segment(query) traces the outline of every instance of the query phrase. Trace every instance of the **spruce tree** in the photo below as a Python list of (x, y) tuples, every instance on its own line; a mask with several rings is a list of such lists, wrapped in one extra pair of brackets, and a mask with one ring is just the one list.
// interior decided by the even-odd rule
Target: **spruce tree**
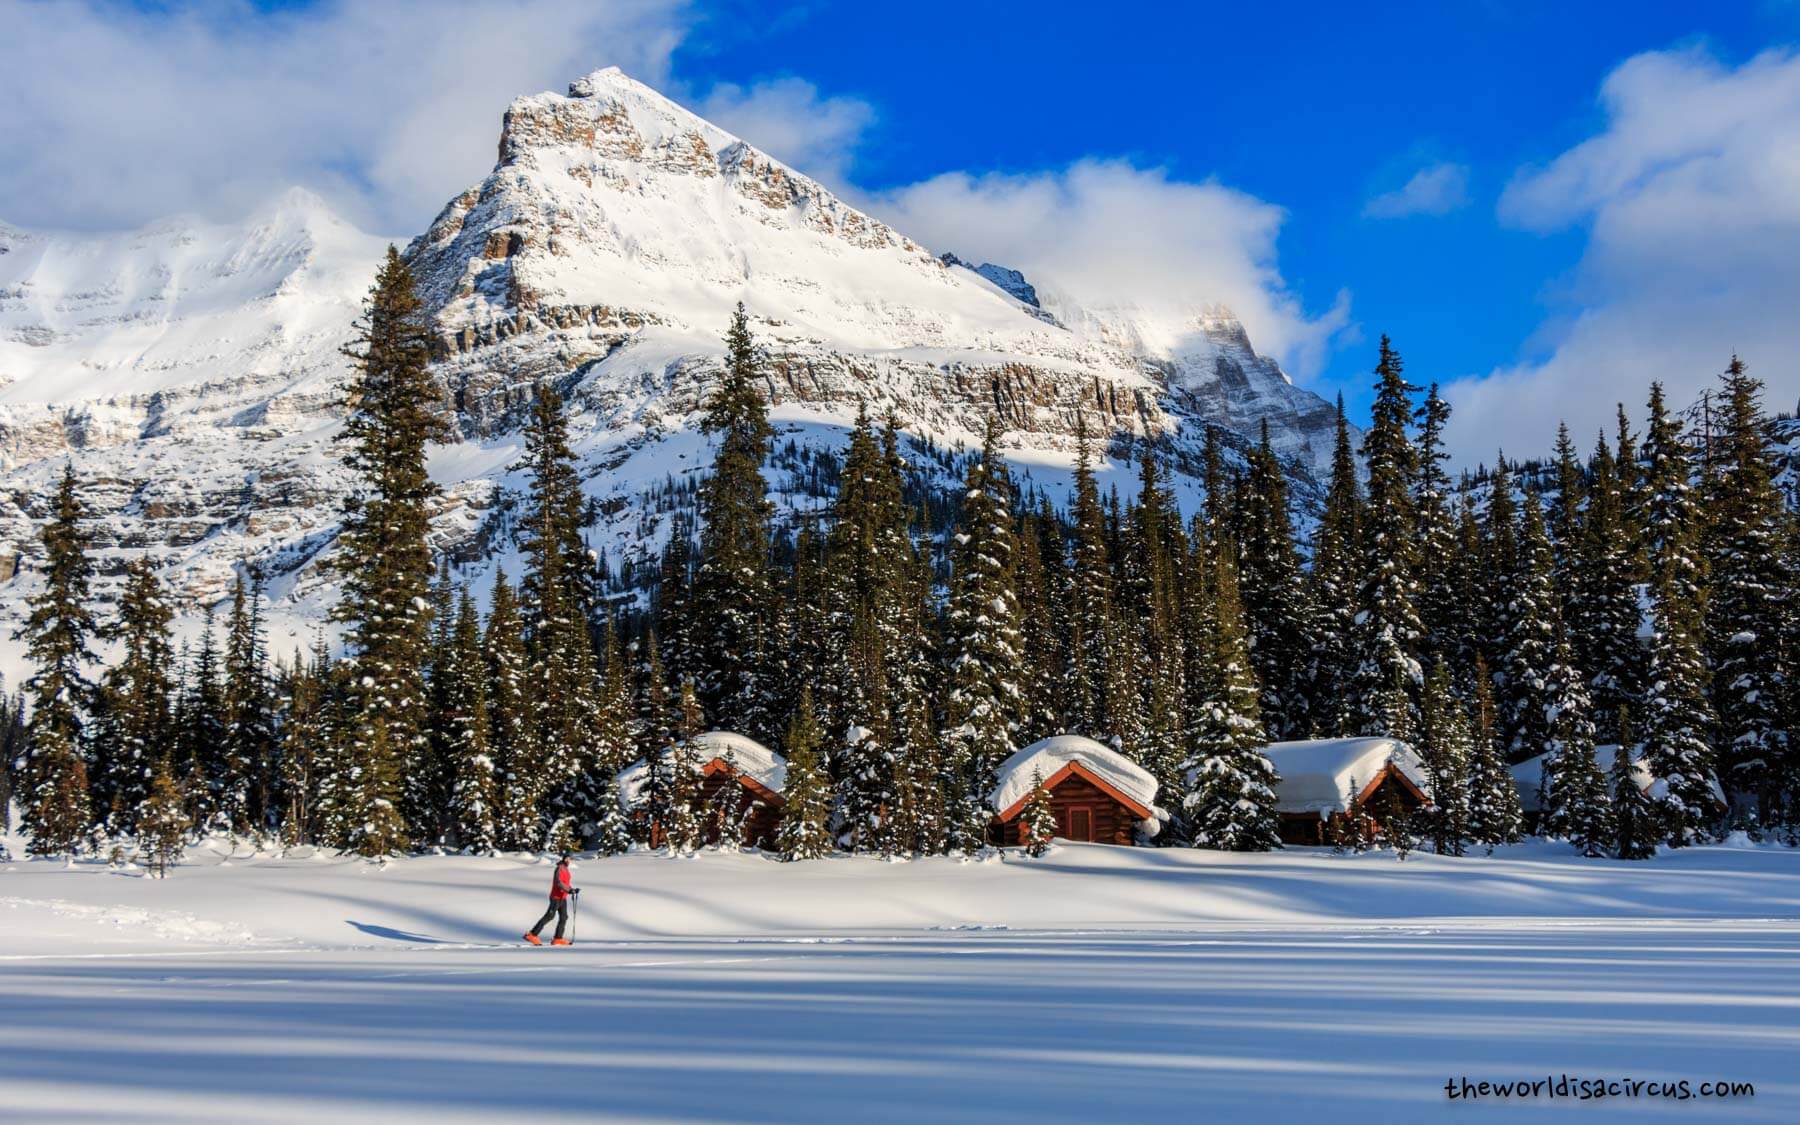
[(712, 474), (702, 487), (700, 556), (695, 578), (692, 624), (701, 701), (718, 726), (762, 738), (770, 737), (771, 687), (763, 667), (768, 655), (768, 611), (773, 593), (768, 567), (772, 507), (762, 469), (772, 434), (761, 389), (762, 369), (741, 303), (726, 338), (727, 358), (720, 380), (707, 402), (702, 430), (720, 437)]
[(1346, 703), (1353, 732), (1407, 738), (1415, 725), (1417, 688), (1424, 678), (1416, 657), (1424, 629), (1417, 612), (1418, 525), (1414, 493), (1419, 475), (1418, 454), (1406, 429), (1412, 413), (1411, 395), (1418, 389), (1404, 380), (1400, 356), (1382, 336), (1372, 423), (1363, 445), (1369, 476), (1358, 592), (1352, 638), (1356, 661)]
[(1633, 772), (1633, 764), (1638, 758), (1639, 747), (1632, 738), (1628, 708), (1620, 707), (1613, 725), (1620, 734), (1608, 781), (1614, 818), (1615, 835), (1613, 853), (1618, 859), (1633, 860), (1654, 858), (1660, 833), (1657, 804), (1639, 786)]
[(1514, 626), (1512, 595), (1521, 569), (1519, 513), (1514, 481), (1508, 464), (1502, 452), (1489, 479), (1488, 498), (1482, 515), (1483, 555), (1479, 586), (1483, 596), (1477, 618), (1477, 634), (1481, 644), (1480, 655), (1489, 663), (1502, 710), (1500, 715), (1503, 732), (1511, 726), (1505, 707), (1508, 668), (1507, 649)]
[(1417, 748), (1429, 774), (1432, 804), (1429, 815), (1429, 832), (1437, 854), (1462, 855), (1471, 831), (1471, 758), (1474, 748), (1466, 712), (1454, 694), (1447, 668), (1439, 663), (1428, 677), (1421, 702), (1421, 717)]
[(282, 801), (281, 838), (285, 845), (308, 845), (317, 839), (316, 811), (326, 786), (333, 736), (330, 719), (332, 666), (329, 651), (321, 634), (316, 644), (310, 661), (297, 655), (285, 694), (287, 703), (279, 762)]
[(184, 661), (185, 671), (177, 717), (181, 761), (178, 768), (189, 817), (196, 831), (204, 833), (220, 830), (217, 813), (226, 770), (226, 710), (220, 655), (217, 647), (214, 608), (209, 605), (203, 609), (200, 645), (190, 661)]
[(159, 767), (169, 768), (174, 735), (175, 653), (171, 633), (172, 613), (160, 583), (147, 559), (129, 565), (116, 616), (105, 635), (121, 649), (119, 659), (107, 670), (101, 686), (106, 722), (96, 747), (93, 786), (97, 806), (106, 810), (105, 830), (110, 834), (130, 836), (137, 832), (138, 818), (151, 795), (151, 779)]
[(1205, 652), (1189, 684), (1187, 759), (1182, 763), (1188, 786), (1182, 802), (1195, 846), (1235, 851), (1262, 851), (1280, 847), (1278, 818), (1275, 808), (1279, 776), (1263, 749), (1266, 741), (1260, 718), (1257, 686), (1250, 666), (1245, 628), (1229, 540), (1220, 543), (1209, 570), (1206, 590), (1192, 610), (1193, 636)]
[(1034, 858), (1044, 856), (1050, 849), (1057, 825), (1050, 794), (1045, 785), (1041, 770), (1034, 767), (1032, 776), (1030, 793), (1020, 816), (1022, 840), (1026, 854)]
[(1642, 571), (1626, 508), (1627, 501), (1616, 462), (1602, 437), (1590, 462), (1588, 500), (1568, 584), (1568, 614), (1580, 666), (1589, 676), (1596, 714), (1608, 721), (1607, 736), (1617, 740), (1609, 725), (1623, 707), (1637, 705), (1643, 689), (1644, 659), (1638, 636), (1641, 612), (1637, 593)]
[(492, 743), (493, 726), (489, 703), (489, 674), (479, 618), (470, 592), (465, 587), (458, 602), (444, 670), (448, 756), (453, 768), (448, 812), (453, 840), (463, 851), (478, 855), (493, 855), (500, 846), (499, 794), (501, 789)]
[(1679, 421), (1666, 411), (1660, 384), (1652, 384), (1645, 448), (1646, 538), (1649, 555), (1652, 636), (1643, 705), (1642, 751), (1651, 774), (1665, 783), (1658, 816), (1667, 842), (1678, 847), (1705, 841), (1714, 819), (1713, 793), (1716, 775), (1710, 737), (1714, 724), (1708, 693), (1701, 610), (1703, 564), (1698, 553), (1698, 518), (1691, 486), (1692, 457)]
[(1341, 395), (1337, 404), (1334, 447), (1324, 507), (1314, 535), (1311, 602), (1315, 609), (1316, 631), (1311, 680), (1313, 687), (1308, 706), (1316, 736), (1335, 736), (1349, 731), (1352, 722), (1346, 706), (1358, 657), (1351, 643), (1357, 609), (1357, 591), (1361, 573), (1364, 509), (1361, 485)]
[(1067, 712), (1071, 728), (1104, 740), (1109, 732), (1107, 706), (1109, 643), (1113, 620), (1112, 578), (1103, 509), (1093, 473), (1093, 453), (1084, 418), (1079, 423), (1073, 506), (1074, 540), (1070, 566), (1069, 667)]
[(783, 744), (787, 771), (782, 816), (776, 839), (776, 851), (787, 861), (821, 858), (832, 851), (830, 782), (822, 756), (824, 738), (814, 711), (810, 688), (803, 688), (798, 705), (790, 722)]
[(1780, 706), (1787, 695), (1792, 655), (1786, 651), (1786, 623), (1798, 609), (1792, 601), (1793, 577), (1787, 570), (1781, 498), (1775, 486), (1761, 401), (1762, 384), (1735, 355), (1724, 375), (1718, 434), (1710, 449), (1713, 470), (1705, 496), (1709, 521), (1703, 545), (1711, 579), (1704, 610), (1706, 649), (1713, 670), (1712, 689), (1717, 723), (1716, 745), (1728, 788), (1741, 818), (1754, 825), (1777, 825), (1790, 813), (1782, 806), (1794, 780), (1793, 748)]
[(1461, 526), (1451, 504), (1453, 485), (1443, 465), (1449, 456), (1445, 447), (1445, 433), (1452, 411), (1433, 382), (1415, 415), (1420, 427), (1416, 494), (1417, 544), (1417, 589), (1416, 606), (1423, 629), (1421, 648), (1438, 663), (1461, 659), (1466, 655), (1460, 649), (1466, 607), (1462, 604), (1461, 557)]
[(1023, 659), (1020, 671), (1022, 699), (1017, 740), (1024, 745), (1067, 729), (1061, 715), (1066, 696), (1067, 630), (1063, 627), (1066, 579), (1060, 524), (1046, 502), (1038, 510), (1023, 517), (1017, 544), (1016, 588), (1019, 600)]
[(661, 654), (670, 682), (675, 683), (698, 672), (699, 660), (694, 631), (694, 530), (692, 521), (687, 515), (679, 513), (672, 518), (669, 540), (662, 554), (657, 583), (655, 609), (656, 632), (661, 639)]
[(492, 752), (500, 772), (497, 833), (499, 847), (511, 850), (535, 850), (541, 843), (540, 820), (551, 785), (531, 697), (534, 683), (516, 596), (503, 571), (495, 577), (484, 641), (488, 675), (488, 701)]
[(156, 760), (134, 827), (146, 868), (153, 877), (165, 878), (182, 857), (190, 824), (185, 813), (183, 796), (175, 783), (167, 757)]
[(530, 657), (531, 724), (535, 737), (537, 783), (544, 786), (538, 800), (540, 835), (556, 824), (576, 842), (593, 832), (602, 813), (603, 797), (597, 787), (600, 772), (598, 680), (590, 617), (594, 601), (587, 550), (582, 538), (583, 499), (569, 441), (563, 398), (552, 387), (538, 386), (526, 435), (526, 462), (532, 476), (521, 548), (526, 563), (521, 596)]
[(358, 370), (345, 435), (351, 449), (345, 461), (360, 479), (348, 501), (337, 557), (344, 590), (335, 616), (347, 623), (355, 715), (348, 742), (357, 814), (349, 819), (348, 847), (366, 856), (382, 856), (403, 848), (409, 843), (399, 805), (405, 788), (404, 767), (425, 748), (426, 689), (424, 671), (429, 655), (431, 560), (427, 504), (438, 492), (426, 468), (426, 445), (449, 436), (440, 412), (442, 396), (429, 371), (428, 322), (410, 268), (391, 245), (365, 306), (358, 346), (346, 350)]
[(828, 625), (834, 668), (829, 713), (842, 731), (833, 771), (838, 785), (840, 815), (856, 849), (878, 847), (883, 810), (894, 805), (899, 748), (905, 740), (904, 701), (922, 684), (920, 667), (923, 597), (920, 562), (908, 532), (910, 516), (904, 504), (896, 431), (891, 422), (879, 440), (864, 415), (860, 414), (846, 454), (834, 522), (828, 542)]
[(1560, 630), (1557, 597), (1553, 582), (1553, 557), (1536, 492), (1528, 489), (1515, 571), (1507, 582), (1504, 693), (1501, 697), (1508, 757), (1518, 762), (1543, 753), (1548, 741), (1551, 712), (1549, 673)]
[(1309, 668), (1316, 641), (1311, 632), (1312, 612), (1289, 507), (1287, 478), (1271, 444), (1267, 420), (1263, 421), (1260, 443), (1249, 455), (1238, 537), (1242, 593), (1250, 640), (1251, 661), (1261, 690), (1260, 711), (1272, 739), (1302, 739), (1311, 733)]
[(260, 606), (262, 585), (260, 575), (253, 570), (248, 581), (241, 569), (235, 579), (231, 614), (228, 621), (224, 667), (222, 768), (216, 792), (216, 811), (221, 822), (234, 836), (265, 832), (271, 827), (270, 803), (274, 782), (273, 773), (276, 732), (275, 704), (268, 674)]
[(1589, 858), (1606, 854), (1614, 842), (1615, 830), (1605, 777), (1597, 765), (1590, 702), (1583, 677), (1573, 664), (1573, 650), (1565, 637), (1557, 643), (1548, 672), (1544, 699), (1548, 737), (1545, 764), (1547, 798), (1545, 810), (1547, 832), (1565, 838)]
[(89, 795), (89, 774), (85, 753), (85, 724), (93, 703), (93, 688), (87, 669), (96, 661), (89, 644), (97, 629), (89, 606), (92, 563), (86, 552), (92, 538), (82, 524), (85, 513), (71, 466), (66, 465), (53, 500), (51, 517), (40, 534), (45, 556), (42, 587), (28, 599), (28, 618), (12, 636), (25, 642), (25, 656), (33, 671), (25, 683), (30, 713), (19, 797), (23, 830), (31, 837), (30, 852), (39, 855), (71, 855), (96, 826)]
[(1490, 676), (1484, 660), (1477, 656), (1473, 679), (1470, 769), (1468, 786), (1469, 804), (1469, 838), (1491, 850), (1495, 847), (1521, 840), (1522, 816), (1517, 790), (1499, 745), (1500, 735)]
[(1024, 698), (1018, 678), (1024, 661), (1014, 569), (1016, 542), (1010, 510), (1010, 483), (998, 452), (999, 426), (990, 420), (980, 457), (971, 463), (965, 482), (960, 516), (954, 534), (954, 567), (945, 612), (945, 692), (941, 710), (947, 769), (957, 778), (958, 807), (948, 810), (961, 848), (980, 838), (990, 814), (985, 796), (993, 788), (995, 767), (1016, 750), (1015, 734)]

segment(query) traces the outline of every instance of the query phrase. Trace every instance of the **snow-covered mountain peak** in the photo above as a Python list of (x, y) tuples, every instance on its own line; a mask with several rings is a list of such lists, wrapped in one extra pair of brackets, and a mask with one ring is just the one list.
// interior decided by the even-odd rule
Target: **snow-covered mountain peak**
[[(708, 459), (695, 418), (721, 362), (723, 330), (742, 301), (762, 353), (772, 418), (809, 457), (839, 445), (860, 407), (897, 414), (906, 430), (942, 449), (975, 444), (992, 417), (1030, 486), (1061, 495), (1080, 428), (1123, 444), (1154, 439), (1193, 498), (1192, 470), (1209, 427), (1252, 441), (1262, 421), (1304, 484), (1329, 455), (1332, 409), (1252, 350), (1245, 328), (1221, 308), (1124, 308), (1091, 278), (1070, 281), (996, 266), (954, 266), (804, 175), (612, 67), (578, 78), (566, 92), (519, 97), (504, 111), (497, 163), (483, 180), (455, 197), (405, 251), (434, 327), (434, 368), (465, 440), (433, 451), (432, 474), (444, 487), (433, 539), (476, 576), (498, 564), (517, 574), (508, 498), (525, 483), (516, 465), (521, 407), (534, 383), (551, 382), (570, 396), (575, 449), (599, 520), (589, 544), (615, 565), (648, 565), (670, 530), (670, 483), (691, 484)], [(116, 236), (0, 230), (0, 630), (32, 591), (43, 500), (66, 458), (74, 463), (95, 516), (105, 593), (129, 559), (150, 557), (188, 607), (222, 597), (236, 567), (252, 561), (270, 578), (277, 646), (304, 645), (336, 596), (339, 577), (327, 567), (350, 478), (339, 447), (348, 341), (387, 240), (360, 233), (313, 192), (293, 189), (235, 224), (184, 217)], [(17, 655), (0, 646), (0, 672)]]

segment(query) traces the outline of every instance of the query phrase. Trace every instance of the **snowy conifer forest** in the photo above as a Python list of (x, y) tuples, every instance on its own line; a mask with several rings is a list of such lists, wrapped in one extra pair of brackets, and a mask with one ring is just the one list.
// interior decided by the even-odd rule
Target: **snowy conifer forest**
[[(685, 782), (698, 761), (622, 794), (620, 772), (710, 730), (732, 731), (813, 764), (794, 773), (773, 852), (796, 861), (838, 849), (887, 857), (977, 854), (992, 843), (998, 770), (1022, 747), (1065, 732), (1092, 737), (1155, 778), (1156, 847), (1279, 848), (1272, 742), (1374, 736), (1408, 743), (1423, 766), (1427, 802), (1399, 813), (1350, 811), (1324, 826), (1332, 845), (1467, 854), (1518, 842), (1527, 828), (1511, 766), (1536, 759), (1541, 777), (1530, 828), (1587, 856), (1638, 859), (1739, 833), (1752, 840), (1800, 843), (1800, 681), (1800, 523), (1775, 452), (1793, 424), (1766, 412), (1762, 383), (1734, 356), (1699, 412), (1674, 410), (1656, 385), (1584, 454), (1565, 428), (1550, 458), (1453, 476), (1444, 470), (1447, 403), (1408, 381), (1398, 348), (1380, 340), (1373, 417), (1359, 444), (1342, 415), (1322, 510), (1298, 512), (1267, 442), (1237, 457), (1208, 441), (1200, 509), (1184, 520), (1153, 443), (1143, 443), (1135, 491), (1101, 493), (1091, 465), (1110, 435), (1081, 429), (1070, 508), (1026, 504), (1010, 479), (996, 422), (953, 494), (911, 490), (898, 418), (859, 416), (841, 463), (819, 467), (838, 482), (834, 504), (787, 535), (772, 532), (763, 358), (741, 308), (726, 332), (727, 364), (705, 403), (704, 429), (717, 440), (694, 520), (671, 540), (644, 603), (602, 597), (560, 395), (540, 385), (525, 436), (531, 489), (519, 522), (524, 570), (473, 590), (428, 543), (426, 447), (447, 434), (432, 410), (425, 328), (409, 265), (392, 251), (370, 294), (357, 359), (349, 464), (362, 483), (348, 506), (342, 559), (345, 650), (270, 654), (255, 571), (239, 575), (228, 615), (177, 658), (167, 596), (148, 567), (134, 570), (113, 614), (90, 604), (82, 492), (66, 471), (43, 537), (47, 578), (22, 630), (33, 673), (7, 707), (8, 783), (31, 854), (179, 857), (185, 842), (218, 835), (268, 846), (316, 845), (371, 857), (437, 852), (685, 850), (741, 832), (741, 795)], [(94, 639), (116, 641), (120, 657), (102, 667)]]

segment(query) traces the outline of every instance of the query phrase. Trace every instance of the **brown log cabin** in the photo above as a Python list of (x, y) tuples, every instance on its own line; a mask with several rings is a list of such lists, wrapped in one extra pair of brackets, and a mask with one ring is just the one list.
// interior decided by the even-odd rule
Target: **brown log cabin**
[(1356, 796), (1349, 811), (1338, 811), (1325, 814), (1315, 811), (1301, 812), (1279, 811), (1279, 836), (1284, 844), (1303, 846), (1322, 846), (1333, 842), (1336, 831), (1351, 816), (1362, 817), (1377, 825), (1383, 825), (1393, 815), (1409, 816), (1417, 810), (1431, 803), (1425, 793), (1399, 769), (1390, 762)]
[[(1064, 765), (1044, 781), (1056, 821), (1055, 836), (1074, 842), (1089, 842), (1128, 846), (1135, 843), (1134, 830), (1138, 824), (1153, 817), (1153, 811), (1112, 785), (1077, 760)], [(1023, 812), (1030, 799), (1028, 794), (999, 813), (991, 830), (993, 841), (1003, 846), (1025, 845)]]
[[(742, 846), (772, 849), (786, 801), (780, 788), (784, 774), (779, 756), (745, 737), (728, 732), (708, 732), (694, 738), (693, 746), (704, 756), (697, 766), (698, 796), (702, 819), (702, 843), (718, 845), (730, 820), (741, 826), (737, 841)], [(652, 822), (647, 835), (653, 848), (665, 843), (662, 826)], [(620, 775), (622, 781), (645, 767), (642, 761)], [(622, 799), (632, 786), (621, 784)]]

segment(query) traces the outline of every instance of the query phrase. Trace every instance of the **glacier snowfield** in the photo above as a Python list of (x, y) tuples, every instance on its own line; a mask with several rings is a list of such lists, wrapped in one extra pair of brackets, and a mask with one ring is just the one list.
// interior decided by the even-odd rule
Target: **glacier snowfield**
[[(1579, 860), (1558, 844), (1530, 843), (1487, 858), (1340, 856), (1305, 848), (1265, 856), (1062, 844), (1048, 856), (894, 862), (848, 856), (789, 866), (752, 853), (638, 854), (576, 863), (584, 901), (574, 948), (533, 949), (517, 940), (539, 913), (552, 866), (533, 857), (414, 857), (382, 866), (304, 851), (259, 854), (208, 844), (166, 882), (102, 865), (20, 860), (0, 868), (0, 1103), (8, 1120), (203, 1121), (738, 1121), (1485, 1120), (1796, 1121), (1800, 1101), (1800, 851), (1741, 845), (1688, 850), (1642, 864)], [(1448, 1100), (1446, 1080), (1514, 1082), (1570, 1079), (1691, 1083), (1695, 1096)], [(1700, 1097), (1700, 1082), (1754, 1082), (1754, 1096)]]

